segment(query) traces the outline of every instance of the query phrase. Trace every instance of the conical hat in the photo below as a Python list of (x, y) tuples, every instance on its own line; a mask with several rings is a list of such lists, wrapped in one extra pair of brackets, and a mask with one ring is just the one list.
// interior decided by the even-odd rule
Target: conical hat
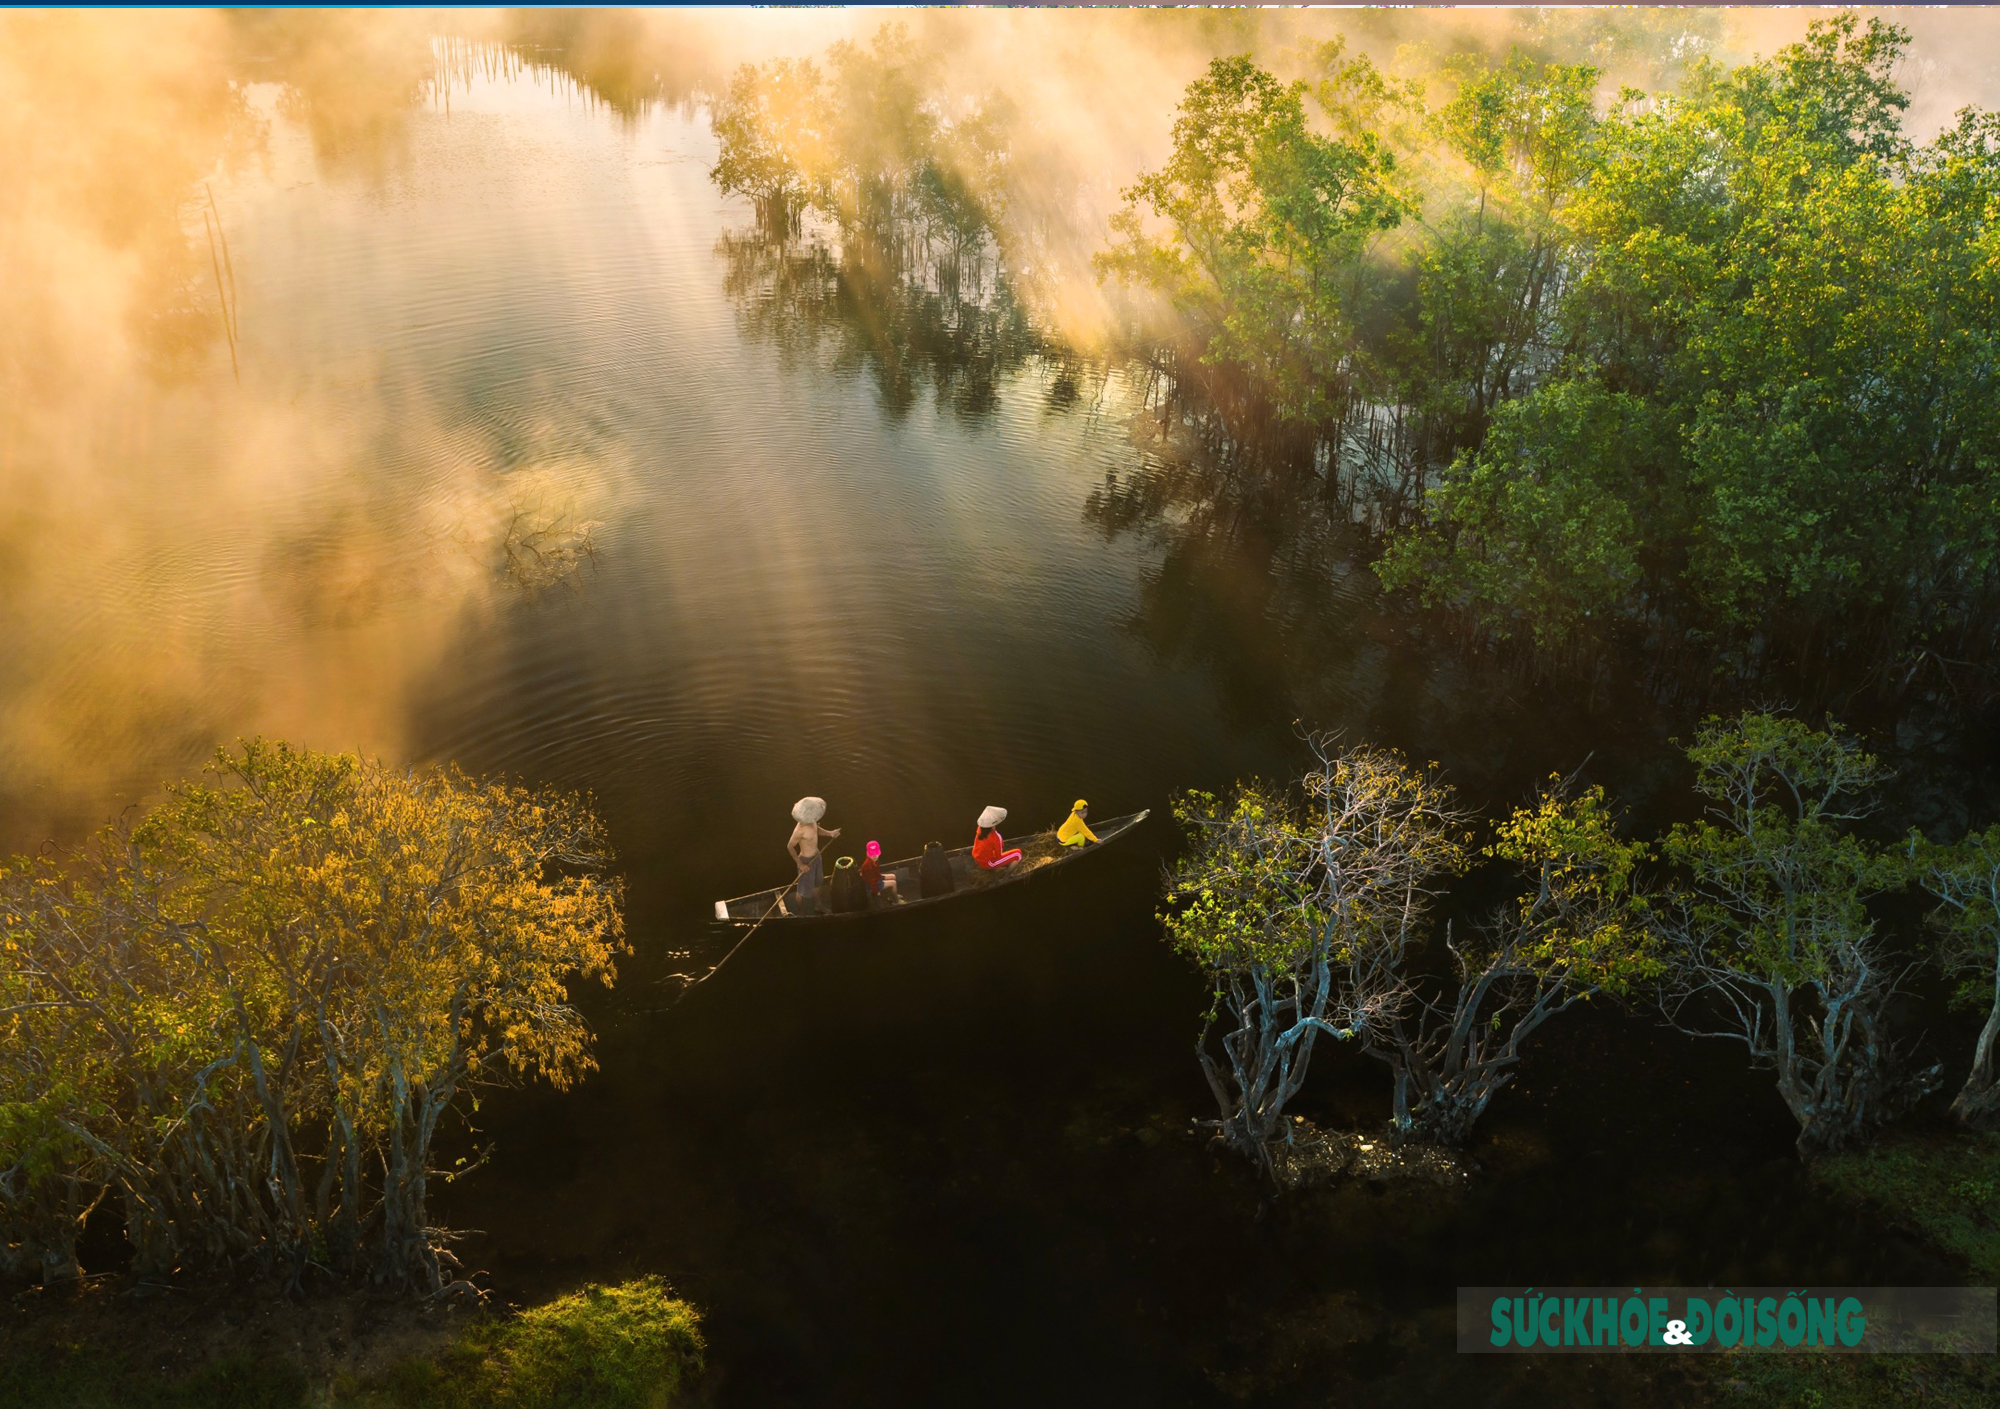
[(808, 796), (797, 801), (792, 810), (793, 818), (802, 823), (816, 823), (825, 815), (827, 804), (820, 797)]
[(978, 819), (978, 826), (989, 829), (997, 827), (1008, 815), (1006, 809), (996, 806), (989, 806), (983, 810)]

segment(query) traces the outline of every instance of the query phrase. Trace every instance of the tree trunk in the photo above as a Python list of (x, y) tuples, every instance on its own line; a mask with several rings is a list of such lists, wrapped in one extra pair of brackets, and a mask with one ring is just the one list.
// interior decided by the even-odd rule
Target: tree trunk
[(1968, 1080), (1952, 1103), (1951, 1112), (1959, 1123), (1971, 1129), (1989, 1131), (2000, 1130), (2000, 1087), (1989, 1078), (1981, 1082), (1976, 1077)]
[(1323, 964), (1308, 980), (1290, 974), (1275, 978), (1266, 973), (1235, 975), (1217, 982), (1217, 1010), (1228, 1012), (1237, 1025), (1220, 1039), (1230, 1067), (1225, 1075), (1209, 1050), (1212, 1023), (1197, 1039), (1197, 1056), (1219, 1108), (1218, 1126), (1229, 1144), (1274, 1174), (1273, 1150), (1292, 1138), (1284, 1111), (1305, 1080), (1314, 1044), (1331, 997), (1331, 979)]
[(1392, 1060), (1392, 1135), (1399, 1143), (1408, 1138), (1413, 1128), (1409, 1092), (1413, 1076), (1405, 1062)]
[(44, 1242), (40, 1249), (41, 1284), (46, 1290), (61, 1290), (76, 1286), (80, 1281), (83, 1272), (76, 1254), (74, 1236), (66, 1230)]
[(43, 1215), (37, 1220), (41, 1226), (34, 1240), (38, 1245), (41, 1281), (44, 1288), (53, 1290), (73, 1287), (80, 1282), (82, 1271), (75, 1244), (79, 1218), (75, 1205), (75, 1191), (72, 1184), (59, 1194), (45, 1185), (36, 1198)]
[(12, 1281), (25, 1279), (37, 1270), (37, 1260), (25, 1241), (9, 1241), (7, 1233), (0, 1231), (0, 1279)]
[[(315, 1005), (315, 1016), (334, 1106), (328, 1121), (328, 1150), (315, 1213), (326, 1240), (328, 1259), (336, 1271), (352, 1273), (360, 1263), (362, 1236), (360, 1214), (364, 1199), (361, 1169), (361, 1144), (352, 1114), (342, 1096), (341, 1042), (337, 1031), (327, 1019), (323, 1001)], [(337, 1189), (338, 1204), (330, 1207), (330, 1198)]]
[(271, 1191), (277, 1206), (276, 1211), (284, 1221), (283, 1244), (277, 1251), (282, 1255), (296, 1255), (306, 1247), (306, 1214), (298, 1167), (292, 1146), (289, 1115), (268, 1078), (260, 1044), (251, 1036), (249, 1019), (239, 995), (236, 1001), (240, 1039), (248, 1059), (254, 1094), (265, 1121), (266, 1135), (271, 1143)]
[(1994, 1070), (1996, 1046), (2000, 1046), (2000, 966), (1996, 966), (1996, 998), (1977, 1041), (1971, 1070), (1963, 1087), (1951, 1106), (1953, 1116), (1962, 1124), (1974, 1129), (1991, 1130), (2000, 1129), (2000, 1084), (1996, 1084)]
[(338, 1114), (341, 1137), (341, 1171), (339, 1181), (340, 1204), (329, 1234), (330, 1250), (344, 1270), (351, 1270), (359, 1260), (362, 1240), (361, 1211), (365, 1195), (362, 1172), (362, 1148), (355, 1125), (342, 1108)]
[(410, 1091), (399, 1061), (391, 1066), (392, 1097), (387, 1148), (383, 1151), (382, 1242), (379, 1252), (378, 1275), (381, 1280), (397, 1283), (420, 1280), (421, 1261), (416, 1248), (423, 1238), (420, 1215), (413, 1215), (409, 1202), (411, 1176), (408, 1132), (410, 1117)]
[(128, 1185), (121, 1183), (120, 1193), (125, 1212), (126, 1237), (133, 1249), (132, 1271), (140, 1275), (161, 1275), (172, 1271), (179, 1261), (171, 1227)]

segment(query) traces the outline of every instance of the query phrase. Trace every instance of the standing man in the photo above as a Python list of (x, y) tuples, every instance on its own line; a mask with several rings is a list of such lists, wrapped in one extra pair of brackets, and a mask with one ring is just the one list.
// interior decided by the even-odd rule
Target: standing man
[(799, 869), (797, 887), (801, 913), (810, 913), (818, 908), (818, 895), (824, 876), (820, 840), (839, 838), (840, 830), (818, 826), (828, 806), (822, 798), (808, 796), (795, 803), (792, 814), (797, 824), (792, 831), (787, 848)]

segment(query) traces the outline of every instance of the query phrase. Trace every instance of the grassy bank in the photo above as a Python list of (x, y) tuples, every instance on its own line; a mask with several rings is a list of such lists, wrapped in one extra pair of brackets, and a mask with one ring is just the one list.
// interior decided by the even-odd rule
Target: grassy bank
[(1896, 1356), (1757, 1354), (1707, 1357), (1713, 1402), (1720, 1406), (1741, 1406), (1745, 1409), (1874, 1409), (1893, 1404), (1917, 1404), (1939, 1409), (1988, 1409), (2000, 1401), (2000, 1364), (1991, 1356), (1902, 1355)]
[(1873, 1203), (1893, 1221), (1945, 1252), (1964, 1259), (1975, 1285), (2000, 1284), (2000, 1134), (1894, 1137), (1869, 1148), (1822, 1159), (1815, 1167), (1815, 1177), (1837, 1193)]
[(667, 1409), (704, 1367), (705, 1347), (694, 1307), (672, 1297), (661, 1278), (647, 1277), (614, 1286), (593, 1285), (543, 1305), (510, 1314), (479, 1314), (433, 1353), (404, 1357), (379, 1374), (316, 1379), (295, 1363), (275, 1356), (225, 1358), (180, 1375), (163, 1375), (147, 1363), (93, 1344), (63, 1344), (38, 1354), (12, 1356), (0, 1365), (0, 1404), (25, 1409), (395, 1409)]
[[(1966, 1263), (1969, 1282), (1982, 1286), (2000, 1282), (2000, 1135), (1897, 1135), (1869, 1148), (1820, 1159), (1814, 1166), (1814, 1177), (1835, 1193), (1873, 1205), (1892, 1223)], [(1991, 1356), (1839, 1356), (1738, 1355), (1716, 1361), (1710, 1372), (1718, 1402), (1784, 1409), (1872, 1409), (1883, 1404), (1908, 1403), (1975, 1409), (2000, 1403), (2000, 1362)]]
[(672, 1298), (660, 1278), (650, 1277), (612, 1287), (592, 1286), (548, 1304), (508, 1317), (474, 1323), (441, 1356), (402, 1362), (381, 1385), (337, 1386), (335, 1402), (398, 1409), (628, 1409), (663, 1409), (677, 1400), (685, 1383), (703, 1369), (704, 1344), (693, 1307)]
[(313, 1402), (312, 1386), (304, 1372), (294, 1365), (235, 1358), (211, 1364), (190, 1375), (165, 1378), (119, 1353), (106, 1353), (102, 1348), (77, 1345), (47, 1356), (18, 1357), (0, 1364), (0, 1403), (15, 1409), (295, 1409)]

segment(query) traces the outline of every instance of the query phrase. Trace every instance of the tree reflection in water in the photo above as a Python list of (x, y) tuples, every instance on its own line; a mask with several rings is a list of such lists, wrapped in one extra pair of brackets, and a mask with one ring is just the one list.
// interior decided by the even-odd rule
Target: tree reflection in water
[(1001, 382), (1045, 347), (991, 248), (967, 252), (911, 232), (903, 221), (883, 227), (773, 232), (757, 226), (723, 234), (716, 251), (726, 262), (725, 285), (745, 335), (774, 345), (784, 366), (808, 364), (872, 380), (887, 414), (898, 419), (908, 414), (926, 390), (961, 422), (976, 423), (993, 414)]
[(1678, 724), (1667, 708), (1626, 679), (1586, 692), (1534, 676), (1463, 641), (1449, 642), (1382, 589), (1372, 567), (1379, 545), (1365, 498), (1358, 501), (1322, 463), (1287, 461), (1211, 438), (1195, 416), (1166, 418), (1147, 408), (1134, 418), (1137, 467), (1109, 473), (1086, 497), (1082, 517), (1110, 542), (1137, 542), (1150, 550), (1125, 627), (1166, 661), (1202, 672), (1231, 724), (1285, 736), (1299, 721), (1443, 761), (1471, 794), (1492, 797), (1531, 787), (1554, 765), (1576, 766), (1578, 738), (1599, 745), (1591, 775), (1644, 806), (1664, 777), (1647, 745)]
[(1387, 681), (1390, 632), (1369, 567), (1367, 534), (1346, 517), (1318, 474), (1168, 441), (1146, 416), (1139, 432), (1143, 454), (1138, 470), (1107, 475), (1085, 500), (1084, 517), (1110, 540), (1138, 536), (1158, 550), (1158, 565), (1144, 575), (1130, 627), (1163, 657), (1202, 665), (1210, 672), (1224, 705), (1238, 720), (1340, 719), (1380, 706)]
[(429, 98), (443, 96), (454, 77), (446, 60), (450, 45), (436, 46), (424, 17), (341, 11), (230, 11), (226, 18), (237, 67), (245, 76), (282, 85), (278, 111), (301, 124), (311, 139), (316, 165), (325, 175), (355, 176), (377, 187), (406, 160), (409, 114)]
[(868, 45), (838, 42), (820, 60), (786, 59), (739, 67), (713, 107), (718, 156), (710, 176), (724, 193), (745, 197), (756, 211), (752, 226), (724, 234), (718, 245), (745, 334), (772, 341), (788, 360), (812, 357), (834, 371), (867, 372), (892, 418), (906, 416), (925, 387), (962, 421), (977, 422), (993, 413), (1000, 380), (1045, 348), (1009, 274), (1004, 234), (1012, 184), (1011, 137), (1021, 117), (1000, 94), (977, 99), (939, 87), (937, 57), (914, 42), (900, 23), (883, 26)]
[(535, 68), (563, 74), (629, 122), (658, 105), (684, 112), (720, 82), (713, 25), (702, 15), (612, 10), (506, 10), (497, 17), (499, 40), (506, 52)]

